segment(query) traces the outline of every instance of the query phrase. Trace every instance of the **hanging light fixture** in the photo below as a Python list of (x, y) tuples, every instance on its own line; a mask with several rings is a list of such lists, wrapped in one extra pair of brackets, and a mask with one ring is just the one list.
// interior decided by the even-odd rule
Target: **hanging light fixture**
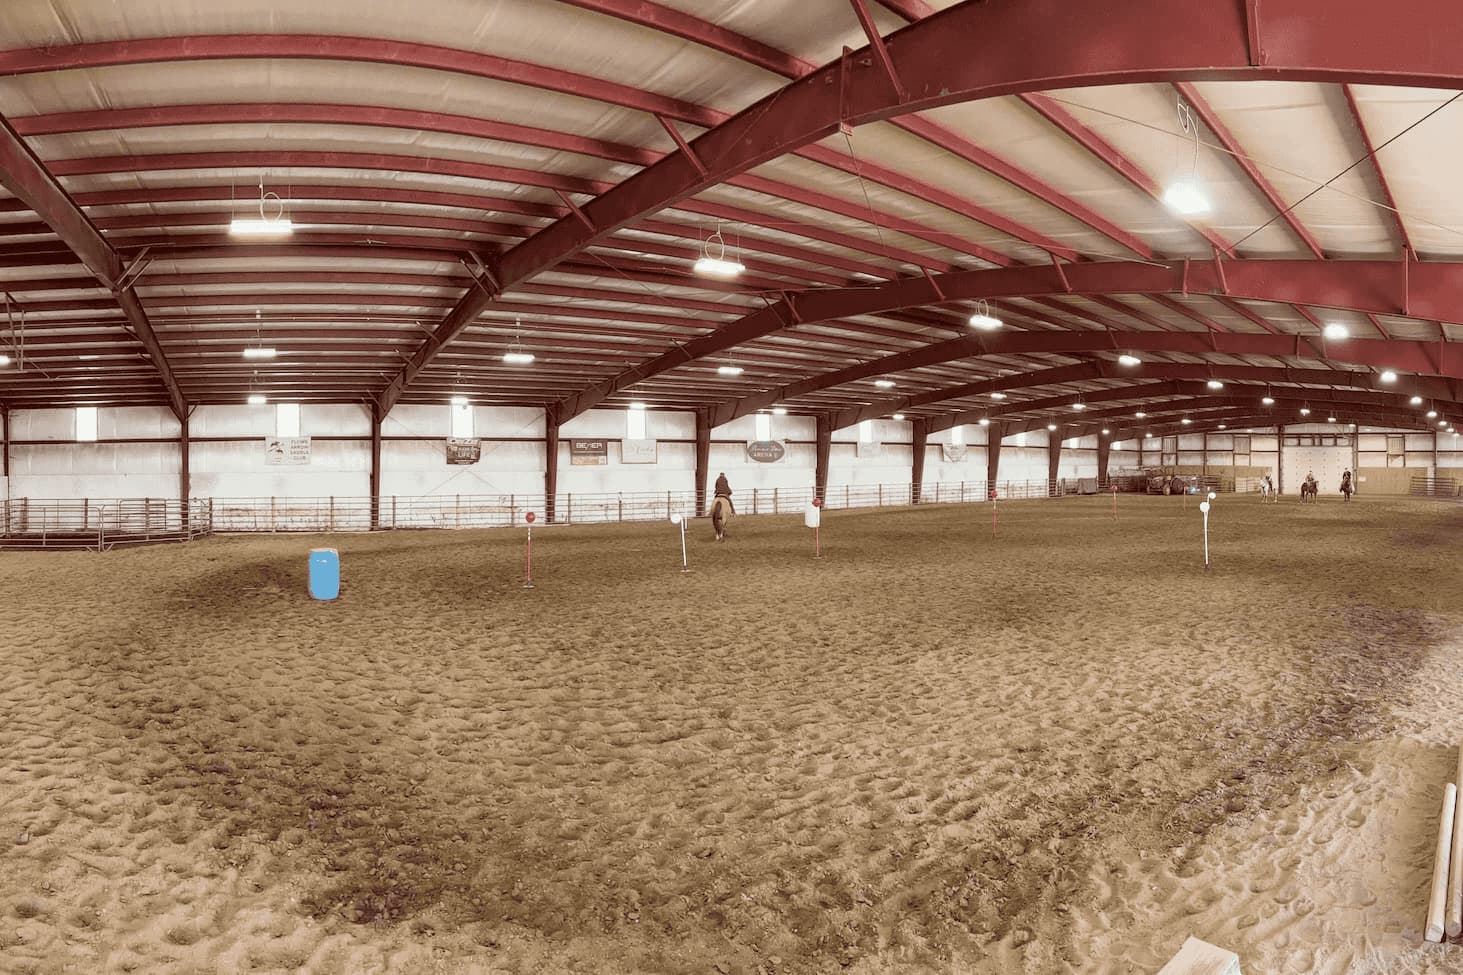
[(1118, 362), (1124, 366), (1133, 367), (1140, 365), (1143, 361), (1135, 355), (1125, 353), (1118, 356)]
[(993, 400), (1003, 400), (1007, 398), (1007, 393), (997, 391), (990, 394)]
[(1193, 153), (1189, 174), (1174, 181), (1164, 192), (1163, 202), (1180, 215), (1195, 215), (1209, 212), (1211, 208), (1209, 201), (1203, 192), (1197, 173), (1197, 165), (1199, 149), (1199, 135), (1190, 106), (1180, 98), (1177, 103), (1178, 122), (1182, 132), (1192, 137)]
[(992, 309), (986, 300), (982, 299), (977, 302), (975, 312), (969, 317), (969, 326), (987, 331), (998, 329), (1004, 325), (1003, 320), (994, 314)]
[(739, 366), (727, 365), (722, 365), (717, 368), (718, 374), (724, 376), (739, 376), (744, 372), (744, 368)]
[(1300, 416), (1306, 416), (1310, 415), (1311, 411), (1307, 403), (1299, 410)]
[(718, 221), (717, 230), (703, 242), (703, 253), (693, 266), (694, 272), (701, 275), (724, 278), (736, 277), (747, 269), (739, 260), (727, 258), (727, 246)]
[(1146, 418), (1147, 416), (1146, 412), (1142, 411), (1138, 411), (1134, 414), (1136, 418), (1141, 419)]
[(885, 379), (876, 379), (873, 384), (878, 388), (885, 389), (893, 388), (896, 385), (894, 381)]
[(277, 354), (277, 349), (270, 347), (265, 347), (262, 342), (262, 334), (260, 329), (262, 315), (261, 311), (256, 310), (256, 345), (242, 349), (242, 356), (247, 360), (273, 360)]
[(1343, 340), (1349, 337), (1349, 330), (1346, 325), (1332, 322), (1326, 325), (1323, 330), (1323, 334), (1325, 338), (1335, 340)]
[(985, 427), (989, 427), (990, 422), (989, 418), (983, 417), (978, 420), (979, 426)]
[(903, 413), (894, 413), (891, 418), (895, 421), (902, 421), (906, 418)]
[[(232, 218), (229, 230), (231, 235), (243, 237), (266, 238), (274, 238), (288, 236), (293, 233), (292, 220), (286, 215), (284, 201), (274, 192), (265, 190), (263, 174), (261, 172), (259, 184), (259, 217), (241, 217), (236, 215)], [(266, 207), (271, 202), (278, 205), (278, 210), (272, 217), (266, 213)]]
[(522, 348), (521, 335), (521, 319), (515, 319), (515, 333), (512, 347), (502, 355), (502, 360), (505, 364), (518, 365), (532, 364), (536, 357)]
[(1183, 425), (1191, 425), (1193, 421), (1189, 417), (1185, 417), (1180, 420)]
[(1206, 384), (1207, 388), (1211, 390), (1219, 390), (1224, 388), (1224, 383), (1216, 379), (1209, 379)]
[(1415, 395), (1410, 398), (1410, 404), (1415, 406), (1417, 405), (1421, 405), (1423, 401), (1422, 397)]
[(1398, 376), (1395, 371), (1389, 369), (1383, 371), (1380, 375), (1381, 382), (1386, 383), (1393, 383), (1397, 381)]
[(788, 411), (785, 407), (774, 407), (772, 410), (773, 415), (782, 416), (787, 415)]
[(258, 376), (258, 372), (256, 369), (250, 379), (250, 392), (246, 399), (247, 405), (256, 406), (264, 405), (267, 401), (265, 395), (257, 391)]

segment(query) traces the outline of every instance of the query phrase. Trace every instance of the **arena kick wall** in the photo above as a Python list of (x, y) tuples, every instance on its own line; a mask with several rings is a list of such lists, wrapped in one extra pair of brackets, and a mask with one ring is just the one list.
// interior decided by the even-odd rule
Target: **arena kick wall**
[[(8, 413), (8, 477), (0, 474), (0, 497), (46, 499), (177, 497), (180, 486), (180, 423), (163, 407), (101, 408), (97, 443), (76, 443), (74, 410), (25, 410)], [(312, 463), (303, 467), (270, 467), (264, 463), (263, 439), (276, 433), (274, 406), (200, 406), (189, 423), (190, 496), (224, 498), (365, 498), (371, 493), (371, 415), (363, 405), (304, 405), (301, 409), (301, 435), (312, 437)], [(447, 466), (444, 441), (451, 429), (446, 405), (400, 405), (382, 422), (381, 495), (406, 497), (499, 494), (543, 494), (546, 423), (541, 408), (478, 406), (474, 412), (483, 458), (472, 466)], [(560, 431), (557, 492), (583, 494), (689, 491), (694, 487), (696, 419), (691, 412), (652, 410), (646, 416), (648, 438), (657, 442), (654, 464), (623, 464), (620, 446), (626, 432), (625, 410), (592, 410), (564, 424)], [(724, 470), (738, 491), (779, 488), (806, 490), (814, 481), (817, 430), (814, 417), (771, 416), (772, 438), (784, 444), (784, 459), (770, 464), (749, 460), (745, 444), (756, 438), (756, 419), (750, 415), (711, 430), (708, 481)], [(1235, 452), (1233, 437), (1222, 432), (1113, 444), (1109, 465), (1111, 471), (1152, 466), (1225, 474), (1239, 480), (1274, 470), (1282, 458), (1277, 434), (1255, 432), (1246, 455)], [(1377, 433), (1355, 434), (1339, 459), (1360, 472), (1364, 493), (1405, 493), (1412, 474), (1463, 469), (1463, 450), (1452, 435)], [(873, 444), (860, 447), (858, 427), (833, 432), (827, 483), (835, 486), (909, 485), (913, 462), (913, 424), (883, 418), (872, 423)], [(954, 430), (931, 434), (926, 449), (923, 483), (982, 483), (986, 478), (986, 429), (974, 424), (963, 426), (964, 458), (947, 462), (943, 446), (953, 442)], [(997, 477), (1002, 482), (1041, 482), (1048, 476), (1047, 432), (1037, 431), (1005, 438)], [(1060, 478), (1095, 477), (1097, 469), (1096, 437), (1064, 440), (1058, 470)], [(609, 464), (597, 467), (572, 465), (569, 442), (579, 437), (606, 440)], [(1285, 434), (1338, 432), (1320, 424), (1288, 427)]]

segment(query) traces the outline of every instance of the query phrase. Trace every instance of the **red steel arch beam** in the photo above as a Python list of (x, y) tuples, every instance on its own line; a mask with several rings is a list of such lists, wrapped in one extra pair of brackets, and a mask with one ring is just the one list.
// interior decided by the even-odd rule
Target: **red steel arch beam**
[[(750, 168), (832, 134), (840, 124), (859, 124), (970, 99), (1080, 85), (1225, 78), (1371, 80), (1436, 87), (1463, 85), (1463, 55), (1456, 46), (1431, 43), (1452, 32), (1456, 14), (1447, 0), (1413, 0), (1408, 17), (1376, 8), (1366, 0), (1273, 0), (1263, 21), (1250, 22), (1239, 4), (1174, 5), (1166, 0), (1133, 0), (1118, 6), (1071, 5), (1060, 0), (1036, 0), (1021, 5), (965, 3), (892, 34), (885, 42), (895, 69), (911, 93), (910, 101), (898, 101), (880, 68), (842, 60), (801, 78), (699, 136), (691, 144), (699, 166), (679, 152), (645, 169), (581, 207), (589, 222), (563, 218), (505, 254), (499, 264), (500, 280), (510, 284), (539, 273), (602, 236)], [(468, 325), (489, 301), (479, 291), (466, 296), (382, 394), (388, 407), (446, 342)], [(970, 36), (984, 39), (983, 57), (962, 57), (952, 49)]]
[(1420, 396), (1427, 400), (1463, 401), (1463, 381), (1427, 376), (1401, 376), (1392, 384), (1383, 383), (1376, 372), (1351, 370), (1283, 368), (1224, 364), (1151, 362), (1129, 367), (1110, 360), (1101, 359), (1000, 377), (885, 400), (838, 412), (834, 417), (835, 429), (844, 429), (864, 420), (907, 411), (945, 401), (995, 392), (1097, 380), (1194, 380), (1249, 381), (1280, 385), (1282, 394), (1291, 386), (1312, 387), (1345, 387)]
[(1352, 120), (1368, 157), (1371, 161), (1386, 206), (1392, 214), (1396, 231), (1405, 257), (1409, 255), (1415, 256), (1416, 252), (1406, 226), (1390, 188), (1389, 182), (1378, 158), (1362, 118), (1350, 85), (1343, 82), (1341, 89)]
[(168, 403), (180, 421), (186, 422), (187, 404), (146, 313), (133, 288), (124, 285), (125, 267), (121, 258), (24, 141), (4, 119), (0, 117), (0, 184), (34, 211), (60, 238), (65, 245), (114, 296), (103, 301), (106, 308), (120, 306), (127, 324), (148, 355), (166, 392)]
[[(726, 325), (697, 342), (695, 357), (722, 351), (795, 324), (881, 313), (946, 301), (1064, 295), (1182, 293), (1227, 294), (1268, 301), (1393, 313), (1406, 301), (1418, 317), (1441, 318), (1463, 306), (1463, 263), (1413, 264), (1404, 296), (1398, 266), (1389, 262), (1229, 261), (1220, 266), (1208, 262), (1168, 264), (1116, 262), (1068, 264), (1060, 274), (1049, 266), (954, 272), (927, 278), (898, 279), (863, 288), (809, 291), (796, 296), (795, 307), (785, 300)], [(1329, 344), (1317, 336), (1241, 333), (1159, 332), (1030, 332), (984, 337), (973, 335), (854, 367), (861, 378), (993, 352), (971, 351), (999, 347), (1007, 353), (1121, 350), (1127, 348), (1202, 354), (1211, 352), (1312, 357), (1463, 377), (1463, 344), (1352, 340)], [(565, 420), (596, 405), (606, 397), (688, 360), (680, 354), (660, 356), (555, 405)], [(786, 387), (723, 409), (717, 424), (786, 398), (849, 381), (842, 379), (819, 386), (820, 379), (793, 394)]]

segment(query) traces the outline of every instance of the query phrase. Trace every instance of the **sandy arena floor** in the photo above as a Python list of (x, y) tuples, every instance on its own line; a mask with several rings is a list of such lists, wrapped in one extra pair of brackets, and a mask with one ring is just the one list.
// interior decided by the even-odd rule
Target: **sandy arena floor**
[[(1222, 497), (1214, 514), (1214, 572), (1200, 571), (1199, 518), (1191, 500), (1123, 497), (1116, 522), (1103, 499), (1005, 504), (994, 541), (986, 506), (828, 514), (820, 563), (798, 518), (739, 519), (723, 546), (697, 521), (690, 536), (691, 575), (678, 572), (675, 530), (667, 524), (546, 529), (535, 537), (535, 591), (521, 590), (522, 531), (232, 538), (106, 554), (0, 555), (0, 972), (197, 973), (1154, 973), (1189, 933), (1241, 951), (1246, 974), (1463, 972), (1463, 948), (1419, 947), (1435, 819), (1463, 732), (1463, 508), (1375, 500), (1262, 506), (1253, 498)], [(341, 549), (347, 586), (335, 605), (304, 596), (305, 551), (323, 543)]]

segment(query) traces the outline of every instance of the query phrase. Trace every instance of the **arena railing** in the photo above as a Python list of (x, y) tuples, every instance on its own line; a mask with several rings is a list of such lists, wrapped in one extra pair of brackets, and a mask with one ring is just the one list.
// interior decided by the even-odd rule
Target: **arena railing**
[(1416, 475), (1410, 479), (1409, 493), (1413, 496), (1454, 500), (1459, 500), (1459, 488), (1456, 478), (1450, 476)]
[[(696, 515), (693, 491), (595, 493), (565, 492), (553, 496), (552, 512), (545, 494), (468, 494), (429, 496), (382, 496), (374, 516), (370, 497), (273, 497), (192, 499), (186, 521), (179, 502), (160, 499), (50, 500), (19, 498), (5, 503), (0, 536), (43, 537), (55, 543), (76, 535), (78, 544), (108, 547), (140, 535), (142, 540), (168, 540), (213, 532), (341, 532), (380, 529), (446, 529), (500, 527), (524, 524), (525, 513), (535, 512), (537, 525), (660, 521), (674, 514)], [(985, 502), (994, 486), (998, 500), (1042, 499), (1106, 490), (1093, 477), (1056, 480), (938, 481), (921, 483), (917, 496), (920, 504)], [(830, 485), (822, 501), (828, 510), (907, 506), (915, 500), (913, 484)], [(744, 488), (733, 496), (738, 515), (798, 514), (814, 499), (813, 488)]]
[(0, 548), (72, 548), (105, 551), (119, 546), (188, 541), (213, 533), (211, 511), (207, 499), (193, 499), (185, 504), (175, 499), (140, 498), (136, 499), (42, 499), (20, 498), (0, 502)]

